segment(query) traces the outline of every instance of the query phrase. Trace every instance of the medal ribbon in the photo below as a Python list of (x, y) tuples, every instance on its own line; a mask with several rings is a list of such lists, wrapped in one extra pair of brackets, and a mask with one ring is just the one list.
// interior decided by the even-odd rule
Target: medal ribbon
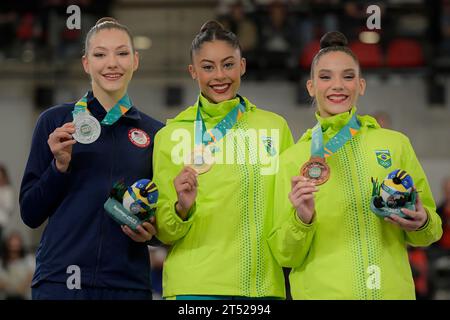
[[(245, 102), (243, 98), (238, 95), (240, 102), (212, 129), (208, 130), (207, 131), (205, 123), (201, 115), (200, 109), (201, 105), (200, 99), (199, 98), (195, 126), (195, 145), (198, 146), (202, 144), (206, 146), (213, 144), (217, 142), (226, 135), (227, 130), (231, 129), (234, 125), (242, 116), (245, 112)], [(216, 137), (213, 131), (217, 131), (221, 132), (221, 137)], [(204, 134), (208, 131), (208, 135)]]
[[(111, 125), (118, 121), (119, 118), (124, 114), (132, 107), (132, 103), (127, 93), (114, 105), (114, 107), (109, 110), (104, 118), (100, 123), (106, 125)], [(86, 112), (90, 113), (87, 106), (87, 100), (88, 92), (75, 104), (75, 107), (72, 113), (74, 117), (79, 114)]]
[(335, 135), (330, 139), (324, 147), (323, 144), (323, 135), (320, 123), (317, 123), (314, 127), (312, 131), (311, 156), (314, 157), (326, 158), (329, 157), (336, 152), (348, 141), (359, 132), (360, 128), (360, 124), (357, 118), (355, 113), (345, 126)]

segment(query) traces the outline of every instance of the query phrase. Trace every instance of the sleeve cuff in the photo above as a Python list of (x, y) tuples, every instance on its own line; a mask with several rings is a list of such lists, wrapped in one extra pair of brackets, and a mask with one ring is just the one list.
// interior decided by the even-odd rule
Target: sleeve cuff
[(49, 189), (61, 191), (64, 190), (68, 180), (70, 176), (70, 168), (67, 172), (63, 173), (59, 171), (57, 169), (55, 160), (53, 159), (51, 163), (51, 164), (42, 175), (41, 178), (42, 183), (46, 186), (46, 189)]
[(70, 172), (71, 171), (71, 167), (69, 164), (69, 167), (67, 171), (63, 173), (58, 170), (56, 166), (56, 161), (54, 158), (51, 163), (51, 166), (53, 173), (57, 175), (62, 177), (67, 176)]
[(193, 206), (192, 206), (187, 215), (185, 220), (182, 219), (177, 212), (176, 207), (177, 201), (175, 201), (173, 205), (173, 213), (175, 217), (175, 219), (178, 223), (182, 223), (187, 224), (191, 222), (192, 221), (192, 217), (196, 209), (196, 202), (194, 202)]
[(316, 221), (315, 214), (310, 224), (307, 224), (302, 221), (298, 216), (296, 211), (295, 208), (292, 208), (291, 215), (291, 220), (294, 226), (299, 229), (305, 231), (310, 230), (314, 228), (316, 224), (315, 223), (315, 219)]
[(423, 230), (427, 229), (427, 228), (430, 224), (431, 215), (430, 215), (428, 210), (425, 208), (424, 208), (427, 215), (427, 219), (424, 225), (418, 229), (412, 232), (424, 231)]
[(152, 239), (145, 242), (145, 245), (150, 246), (162, 246), (162, 242), (158, 239), (157, 238), (156, 236), (153, 236)]

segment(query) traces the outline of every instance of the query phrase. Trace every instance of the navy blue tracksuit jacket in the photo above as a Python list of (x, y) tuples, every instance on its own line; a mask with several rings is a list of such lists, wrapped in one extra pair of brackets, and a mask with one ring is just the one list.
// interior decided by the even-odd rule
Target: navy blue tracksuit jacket
[[(151, 290), (149, 253), (145, 244), (134, 242), (123, 233), (119, 225), (108, 216), (103, 206), (114, 183), (122, 179), (129, 185), (142, 178), (152, 178), (152, 156), (154, 135), (164, 125), (139, 111), (134, 105), (114, 124), (110, 126), (102, 125), (101, 137), (92, 144), (84, 145), (77, 142), (73, 147), (72, 158), (68, 172), (63, 174), (56, 170), (54, 158), (47, 143), (49, 135), (58, 127), (73, 120), (74, 103), (56, 106), (45, 111), (39, 118), (33, 135), (31, 149), (20, 190), (20, 202), (21, 216), (25, 224), (35, 229), (49, 219), (37, 251), (36, 266), (32, 287), (44, 280), (52, 282), (66, 283), (69, 276), (68, 267), (72, 265), (79, 266), (81, 273), (81, 287)], [(101, 121), (107, 113), (90, 92), (88, 99), (88, 108), (92, 115)], [(140, 134), (141, 140), (132, 138), (136, 132)]]

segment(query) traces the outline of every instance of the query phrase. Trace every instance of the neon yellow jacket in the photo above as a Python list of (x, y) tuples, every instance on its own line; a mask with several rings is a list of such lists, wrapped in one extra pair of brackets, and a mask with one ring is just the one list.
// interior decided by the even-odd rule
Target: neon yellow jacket
[[(275, 175), (278, 168), (278, 154), (293, 144), (293, 138), (285, 120), (278, 114), (258, 109), (245, 98), (246, 111), (242, 117), (234, 126), (235, 131), (228, 133), (218, 144), (219, 149), (215, 154), (216, 162), (210, 171), (197, 177), (199, 186), (195, 205), (186, 221), (182, 221), (173, 209), (177, 198), (173, 181), (184, 166), (181, 162), (194, 145), (194, 122), (196, 118), (197, 104), (188, 108), (173, 119), (168, 121), (167, 126), (160, 130), (155, 138), (154, 162), (154, 180), (159, 190), (159, 196), (156, 216), (158, 237), (163, 243), (172, 244), (165, 262), (163, 272), (163, 296), (170, 297), (177, 295), (225, 295), (255, 297), (285, 297), (284, 279), (282, 269), (277, 263), (271, 253), (266, 240), (271, 228), (269, 224), (273, 202)], [(201, 95), (201, 110), (207, 129), (214, 127), (239, 102), (238, 98), (217, 104), (210, 103)], [(229, 161), (228, 156), (234, 152), (234, 161)]]
[[(398, 132), (380, 128), (375, 119), (369, 116), (357, 116), (361, 123), (361, 131), (339, 150), (326, 160), (330, 168), (330, 178), (315, 194), (315, 216), (310, 226), (301, 222), (288, 198), (291, 187), (291, 178), (299, 173), (301, 167), (310, 157), (311, 136), (312, 130), (308, 130), (294, 146), (284, 152), (280, 159), (280, 170), (277, 176), (274, 210), (274, 227), (269, 238), (271, 250), (281, 265), (293, 268), (290, 274), (291, 295), (295, 299), (415, 299), (415, 291), (406, 248), (408, 244), (414, 246), (426, 246), (439, 239), (442, 233), (441, 222), (435, 211), (435, 204), (424, 172), (407, 137)], [(428, 213), (428, 223), (418, 231), (407, 232), (383, 220), (370, 211), (369, 207), (372, 191), (371, 176), (382, 181), (391, 171), (400, 168), (406, 170), (412, 177), (424, 206)], [(354, 107), (350, 113), (345, 113), (326, 118), (316, 117), (321, 124), (325, 143), (339, 131), (356, 111)], [(383, 161), (377, 157), (377, 151), (383, 151), (386, 155)]]

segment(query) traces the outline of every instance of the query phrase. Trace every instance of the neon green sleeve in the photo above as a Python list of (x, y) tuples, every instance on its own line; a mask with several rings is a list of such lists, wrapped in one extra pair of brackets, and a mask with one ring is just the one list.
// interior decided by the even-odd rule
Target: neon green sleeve
[(272, 219), (273, 227), (269, 235), (268, 240), (272, 253), (279, 264), (284, 267), (299, 267), (303, 262), (310, 248), (316, 228), (316, 224), (314, 221), (308, 225), (303, 223), (298, 217), (295, 209), (289, 200), (288, 195), (291, 190), (291, 178), (298, 174), (296, 166), (286, 161), (286, 154), (280, 158), (280, 168), (276, 178), (275, 187), (274, 206)]
[(182, 164), (178, 165), (174, 164), (171, 158), (170, 149), (165, 149), (164, 146), (170, 146), (170, 142), (163, 139), (168, 139), (163, 133), (164, 128), (156, 134), (155, 139), (153, 157), (153, 180), (158, 188), (159, 195), (157, 205), (156, 218), (157, 238), (164, 243), (170, 244), (185, 236), (189, 230), (192, 224), (194, 218), (190, 212), (189, 218), (184, 222), (175, 211), (175, 204), (177, 200), (176, 192), (173, 184), (173, 180), (181, 170), (183, 166)]
[(406, 239), (407, 243), (413, 246), (427, 246), (440, 239), (442, 235), (441, 219), (436, 212), (436, 205), (425, 174), (421, 165), (417, 158), (412, 146), (408, 138), (406, 138), (406, 142), (404, 144), (404, 148), (402, 153), (403, 157), (403, 167), (405, 171), (409, 173), (413, 180), (416, 188), (419, 192), (419, 197), (428, 215), (428, 219), (423, 227), (416, 231), (406, 232)]
[(284, 121), (284, 122), (281, 134), (280, 149), (280, 155), (287, 149), (293, 145), (294, 144), (294, 140), (292, 134), (292, 133), (286, 121)]

